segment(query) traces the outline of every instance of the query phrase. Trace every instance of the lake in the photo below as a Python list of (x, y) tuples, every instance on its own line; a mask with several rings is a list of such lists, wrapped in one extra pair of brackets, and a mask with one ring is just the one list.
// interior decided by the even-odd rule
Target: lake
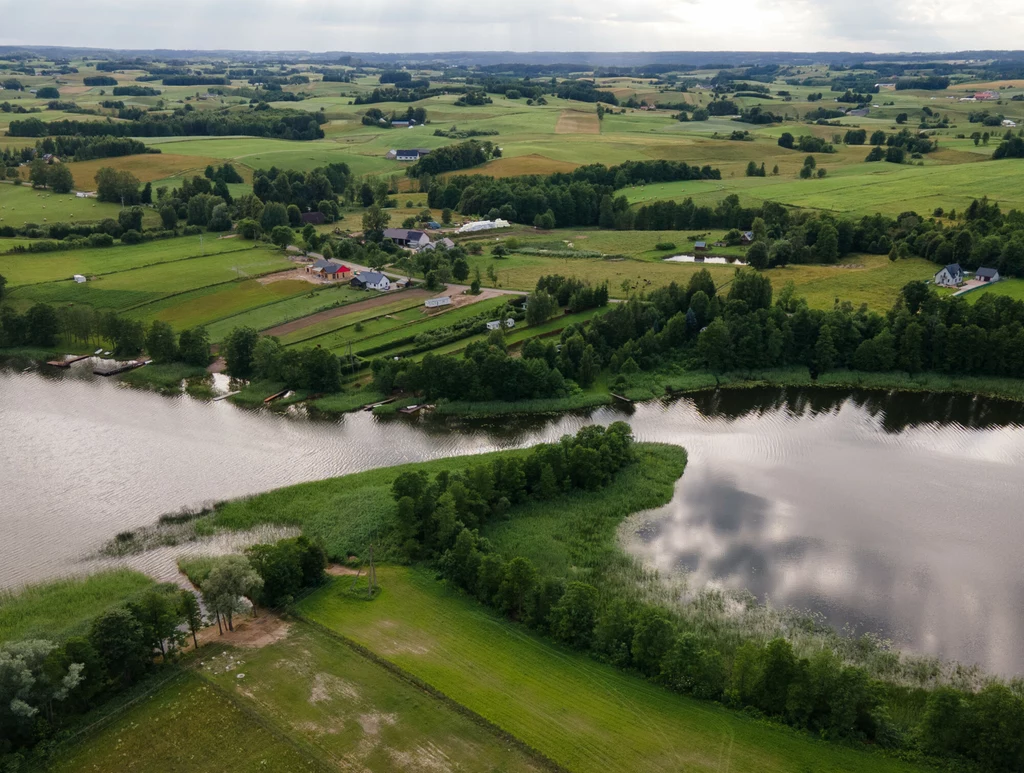
[[(774, 389), (726, 390), (582, 414), (470, 421), (427, 416), (378, 418), (364, 411), (329, 420), (240, 409), (230, 404), (133, 390), (76, 366), (59, 373), (0, 370), (0, 588), (90, 569), (87, 559), (118, 532), (151, 524), (163, 513), (305, 481), (406, 462), (515, 447), (551, 440), (591, 422), (629, 421), (638, 439), (681, 444), (688, 449), (690, 462), (670, 504), (631, 520), (625, 547), (646, 564), (667, 573), (685, 572), (690, 583), (751, 590), (760, 599), (821, 613), (836, 627), (881, 634), (908, 649), (973, 663), (1004, 674), (1024, 674), (1024, 581), (1019, 556), (1024, 540), (1024, 405), (959, 396)], [(159, 576), (174, 562), (171, 550), (135, 558), (132, 563)]]

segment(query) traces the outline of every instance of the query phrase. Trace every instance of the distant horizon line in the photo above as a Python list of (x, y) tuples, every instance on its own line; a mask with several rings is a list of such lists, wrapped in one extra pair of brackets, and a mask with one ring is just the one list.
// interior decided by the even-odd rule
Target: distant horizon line
[(950, 50), (934, 49), (885, 51), (875, 50), (850, 50), (738, 49), (606, 49), (534, 49), (526, 50), (504, 49), (454, 49), (445, 51), (323, 50), (303, 49), (235, 48), (179, 48), (160, 46), (130, 48), (94, 45), (74, 45), (31, 43), (0, 43), (0, 53), (15, 50), (65, 50), (78, 51), (155, 53), (159, 52), (261, 54), (301, 54), (314, 55), (424, 57), (438, 57), (458, 55), (564, 55), (568, 56), (653, 55), (657, 56), (676, 55), (782, 55), (791, 54), (803, 56), (931, 56), (962, 57), (973, 54), (986, 56), (973, 58), (988, 58), (992, 55), (1024, 55), (1024, 49), (960, 49)]

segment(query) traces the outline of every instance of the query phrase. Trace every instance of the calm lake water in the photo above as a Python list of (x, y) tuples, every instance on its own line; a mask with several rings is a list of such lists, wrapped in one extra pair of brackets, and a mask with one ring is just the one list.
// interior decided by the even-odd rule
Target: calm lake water
[[(60, 374), (0, 370), (0, 588), (89, 568), (83, 560), (119, 531), (152, 524), (161, 513), (295, 483), (405, 462), (528, 445), (554, 439), (587, 423), (627, 419), (639, 439), (684, 444), (691, 460), (670, 504), (637, 520), (626, 545), (640, 560), (667, 572), (686, 571), (692, 583), (748, 589), (762, 599), (821, 612), (836, 626), (880, 633), (909, 649), (974, 663), (1004, 674), (1024, 673), (1024, 579), (1020, 555), (1024, 539), (1024, 406), (964, 397), (771, 389), (725, 391), (639, 405), (632, 410), (603, 408), (586, 415), (483, 421), (441, 420), (433, 417), (380, 419), (361, 412), (330, 421), (244, 410), (229, 405), (131, 390), (76, 367)], [(135, 558), (132, 564), (160, 575), (174, 562), (170, 550)]]

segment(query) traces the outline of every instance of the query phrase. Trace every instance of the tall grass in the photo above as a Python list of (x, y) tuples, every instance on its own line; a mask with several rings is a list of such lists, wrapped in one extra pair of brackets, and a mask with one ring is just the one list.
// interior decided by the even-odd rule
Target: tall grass
[(66, 579), (30, 586), (13, 593), (0, 593), (0, 642), (29, 638), (61, 639), (84, 632), (91, 619), (155, 586), (155, 582), (141, 573), (125, 569), (100, 572), (83, 578)]
[(625, 377), (624, 395), (635, 401), (659, 397), (669, 392), (685, 392), (719, 388), (737, 388), (765, 386), (828, 387), (842, 388), (968, 394), (1024, 402), (1024, 381), (1008, 378), (977, 376), (952, 376), (943, 374), (894, 372), (875, 373), (849, 370), (826, 371), (813, 380), (807, 368), (799, 367), (736, 371), (719, 374), (700, 369), (689, 369), (681, 364), (668, 364), (653, 371), (635, 373)]
[(440, 415), (469, 416), (481, 417), (518, 414), (529, 414), (552, 413), (573, 410), (580, 410), (610, 404), (613, 400), (610, 395), (590, 392), (576, 394), (561, 398), (548, 398), (514, 401), (492, 401), (470, 402), (463, 401), (441, 402), (436, 405), (434, 412)]

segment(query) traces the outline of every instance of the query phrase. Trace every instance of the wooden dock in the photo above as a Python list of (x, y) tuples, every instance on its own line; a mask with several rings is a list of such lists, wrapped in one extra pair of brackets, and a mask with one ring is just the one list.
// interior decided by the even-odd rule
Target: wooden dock
[(95, 356), (90, 354), (69, 356), (62, 360), (55, 360), (47, 361), (46, 365), (62, 368), (68, 368), (74, 363)]
[(365, 405), (362, 408), (363, 411), (372, 411), (374, 408), (394, 402), (397, 398), (393, 397), (381, 401)]
[(97, 367), (92, 370), (94, 374), (102, 376), (109, 376), (118, 375), (143, 366), (151, 362), (151, 360), (146, 360), (139, 359), (120, 362), (115, 361), (115, 366), (110, 368), (105, 368)]
[(397, 412), (408, 415), (412, 415), (417, 413), (425, 407), (424, 405), (418, 404), (405, 407), (399, 408)]
[(284, 397), (291, 390), (285, 389), (280, 391), (265, 398), (263, 401), (264, 404), (268, 404), (278, 399)]
[(629, 403), (633, 403), (634, 401), (622, 395), (614, 393), (609, 393), (612, 397), (622, 402)]

